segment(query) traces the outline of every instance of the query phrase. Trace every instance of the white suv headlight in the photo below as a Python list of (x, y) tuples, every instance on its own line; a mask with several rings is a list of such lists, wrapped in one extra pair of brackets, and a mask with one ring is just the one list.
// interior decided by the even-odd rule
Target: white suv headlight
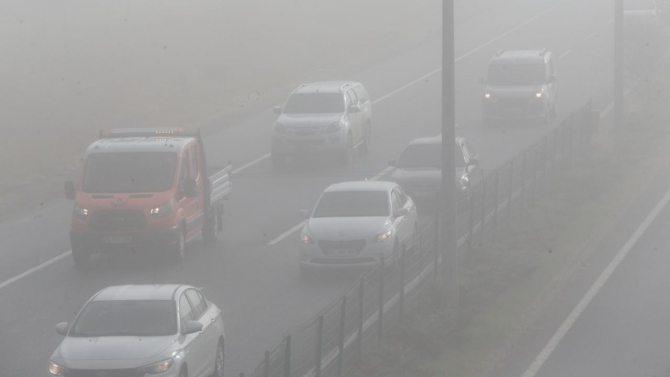
[(391, 239), (392, 236), (394, 232), (393, 233), (393, 229), (392, 229), (387, 230), (387, 231), (376, 236), (375, 239), (378, 242), (385, 242)]

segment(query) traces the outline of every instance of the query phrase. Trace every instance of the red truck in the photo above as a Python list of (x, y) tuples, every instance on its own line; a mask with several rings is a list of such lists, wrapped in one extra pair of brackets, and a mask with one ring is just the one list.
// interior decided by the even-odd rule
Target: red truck
[(75, 201), (70, 234), (73, 260), (77, 266), (86, 266), (92, 254), (103, 253), (116, 253), (124, 251), (154, 250), (177, 261), (181, 261), (185, 255), (187, 243), (200, 235), (208, 242), (214, 242), (222, 228), (223, 202), (232, 191), (231, 166), (220, 168), (207, 167), (204, 146), (199, 132), (191, 133), (180, 128), (168, 129), (120, 129), (101, 134), (100, 140), (91, 144), (87, 149), (82, 170), (77, 182), (65, 182), (65, 197)]

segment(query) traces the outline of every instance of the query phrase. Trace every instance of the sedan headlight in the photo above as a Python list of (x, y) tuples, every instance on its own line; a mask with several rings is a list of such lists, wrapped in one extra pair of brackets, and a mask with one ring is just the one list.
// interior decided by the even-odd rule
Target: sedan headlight
[(300, 242), (304, 244), (313, 244), (313, 240), (311, 238), (308, 234), (302, 233), (300, 238)]
[(331, 133), (338, 132), (342, 127), (342, 122), (340, 121), (334, 123), (329, 125), (326, 129), (326, 133)]
[(375, 239), (378, 242), (385, 242), (391, 239), (392, 236), (394, 232), (393, 233), (393, 229), (392, 229), (387, 230), (387, 231), (376, 236)]
[(173, 210), (173, 202), (171, 201), (161, 206), (160, 206), (150, 209), (150, 213), (153, 217), (158, 218), (160, 218), (168, 216), (172, 214)]
[(75, 205), (73, 211), (73, 217), (76, 219), (81, 220), (85, 220), (89, 213), (89, 211), (85, 208)]
[(148, 366), (141, 368), (141, 371), (148, 374), (157, 374), (162, 373), (166, 371), (174, 364), (174, 359), (170, 358)]
[(66, 370), (64, 367), (50, 360), (49, 365), (49, 374), (52, 376), (65, 376)]

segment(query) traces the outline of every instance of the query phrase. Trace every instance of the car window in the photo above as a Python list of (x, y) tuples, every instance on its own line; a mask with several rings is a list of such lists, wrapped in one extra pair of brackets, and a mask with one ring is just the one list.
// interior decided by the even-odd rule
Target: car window
[(110, 300), (106, 301), (92, 301), (87, 304), (72, 326), (69, 336), (82, 337), (125, 336), (165, 336), (177, 333), (176, 307), (174, 301), (170, 300)]
[(184, 151), (181, 162), (180, 177), (180, 182), (190, 177), (189, 158), (189, 152), (188, 150), (184, 150)]
[(399, 201), (400, 206), (402, 207), (406, 204), (407, 200), (405, 195), (399, 187), (397, 187), (393, 190)]
[(367, 92), (363, 86), (361, 85), (357, 85), (354, 89), (358, 98), (361, 103), (365, 103), (369, 101), (369, 96)]
[(397, 210), (401, 209), (403, 206), (403, 205), (400, 199), (395, 190), (391, 192), (391, 194), (393, 210), (394, 212)]
[(188, 300), (185, 295), (186, 294), (182, 294), (180, 297), (179, 306), (179, 316), (182, 323), (184, 325), (185, 321), (197, 319), (193, 317), (192, 308)]
[(351, 102), (351, 104), (355, 105), (359, 103), (358, 100), (359, 102), (358, 98), (353, 90), (349, 90), (347, 93), (347, 94), (350, 98)]
[(205, 301), (200, 294), (200, 293), (192, 289), (190, 289), (185, 293), (191, 305), (192, 309), (192, 315), (195, 319), (199, 319), (207, 310), (207, 305)]
[(478, 154), (476, 150), (472, 145), (471, 143), (467, 142), (465, 142), (466, 147), (469, 155), (471, 159), (472, 158), (476, 157)]

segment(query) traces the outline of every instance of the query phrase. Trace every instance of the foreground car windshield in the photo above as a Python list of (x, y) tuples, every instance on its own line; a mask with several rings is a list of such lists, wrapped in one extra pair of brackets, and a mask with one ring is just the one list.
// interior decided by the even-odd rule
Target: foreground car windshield
[(165, 300), (116, 300), (112, 301), (92, 301), (88, 303), (72, 327), (69, 336), (89, 337), (110, 336), (164, 336), (176, 334), (178, 330), (177, 325), (175, 304), (171, 301)]
[(89, 193), (121, 193), (144, 192), (155, 192), (168, 190), (172, 185), (177, 157), (176, 153), (168, 152), (137, 152), (133, 153), (100, 153), (88, 155), (84, 174), (83, 191)]
[(489, 70), (487, 81), (490, 85), (502, 86), (513, 85), (539, 85), (544, 83), (545, 79), (545, 67), (541, 64), (492, 64)]
[(344, 104), (342, 94), (336, 93), (299, 93), (291, 96), (285, 108), (284, 113), (291, 114), (329, 113), (344, 113)]
[[(440, 144), (433, 144), (431, 145), (417, 145), (409, 146), (403, 153), (397, 165), (398, 168), (410, 169), (429, 168), (442, 169), (442, 152)], [(464, 167), (465, 163), (463, 156), (458, 145), (455, 146), (455, 163), (457, 168)]]
[(386, 192), (378, 191), (345, 191), (341, 192), (328, 192), (324, 193), (315, 210), (313, 217), (317, 218), (324, 217), (381, 217), (389, 215), (389, 206)]

